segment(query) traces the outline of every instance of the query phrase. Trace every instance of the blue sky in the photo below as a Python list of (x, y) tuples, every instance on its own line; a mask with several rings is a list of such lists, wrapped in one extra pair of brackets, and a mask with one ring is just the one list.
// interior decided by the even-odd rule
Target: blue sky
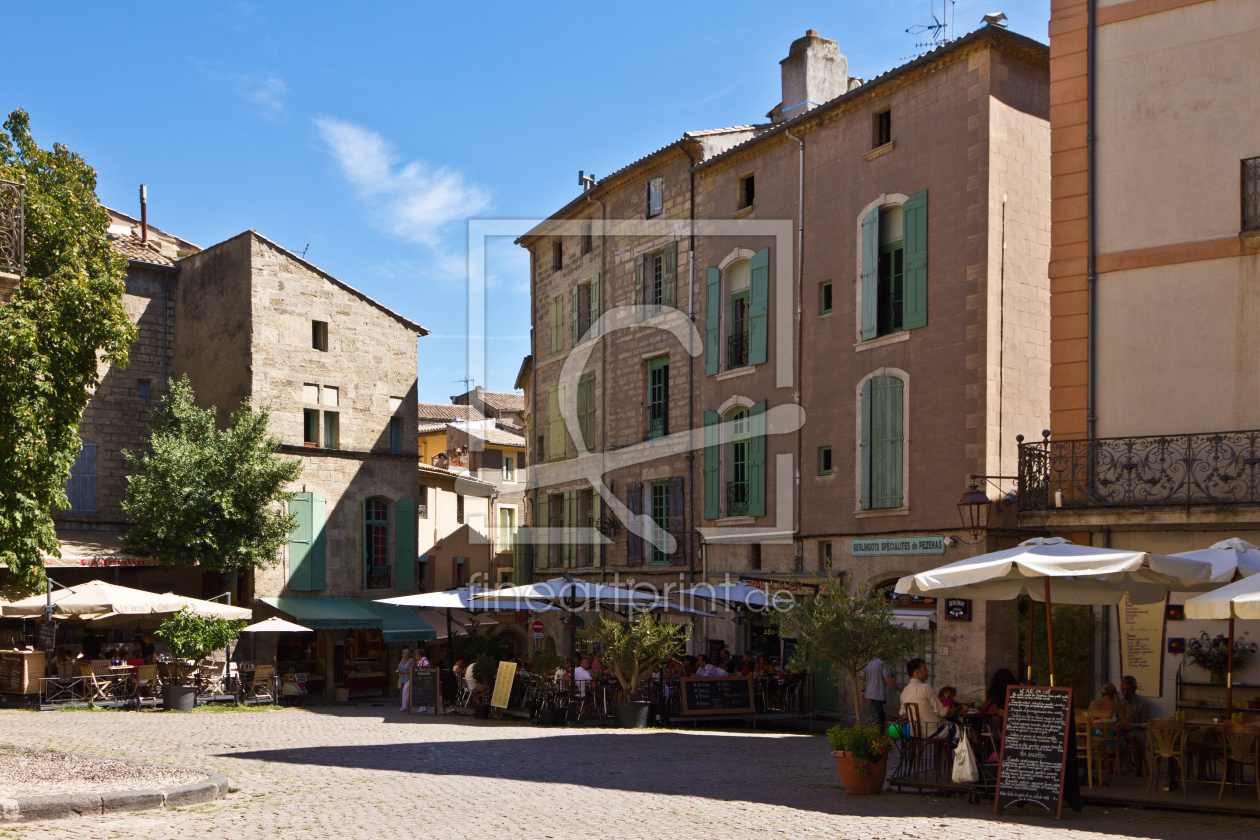
[[(431, 330), (419, 343), (420, 399), (443, 402), (464, 389), (466, 347), (464, 259), (468, 218), (544, 217), (578, 195), (577, 169), (604, 175), (692, 130), (756, 122), (779, 100), (779, 66), (791, 42), (811, 27), (839, 43), (852, 75), (871, 78), (921, 53), (907, 27), (931, 21), (933, 0), (833, 2), (685, 4), (657, 2), (625, 4), (248, 3), (180, 4), (21, 3), (6, 8), (6, 72), (0, 79), (0, 109), (26, 108), (39, 143), (65, 142), (97, 168), (102, 202), (137, 215), (139, 183), (148, 184), (150, 222), (205, 247), (251, 227), (289, 249), (308, 247), (308, 260)], [(523, 251), (504, 238), (488, 248), (487, 388), (509, 391), (529, 346), (528, 263)], [(975, 29), (986, 12), (1004, 11), (1014, 30), (1046, 43), (1050, 0), (960, 0), (950, 8), (953, 36)]]

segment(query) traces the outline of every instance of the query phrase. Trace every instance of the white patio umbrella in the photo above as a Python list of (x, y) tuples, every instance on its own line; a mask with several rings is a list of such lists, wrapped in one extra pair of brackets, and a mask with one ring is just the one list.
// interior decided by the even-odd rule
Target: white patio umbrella
[[(898, 580), (895, 593), (940, 598), (949, 597), (988, 600), (1013, 600), (1024, 594), (1046, 603), (1046, 622), (1051, 686), (1054, 682), (1052, 619), (1052, 594), (1058, 603), (1086, 605), (1119, 603), (1127, 592), (1132, 603), (1145, 604), (1161, 602), (1169, 591), (1201, 591), (1215, 585), (1211, 583), (1212, 566), (1205, 561), (1140, 552), (1078, 545), (1062, 538), (1033, 538), (1013, 548), (966, 559)], [(1029, 662), (1031, 671), (1032, 621), (1029, 625)]]
[(277, 617), (272, 617), (262, 621), (242, 628), (242, 632), (256, 633), (269, 632), (311, 632), (309, 628), (282, 619)]
[(1232, 582), (1236, 576), (1247, 577), (1260, 573), (1260, 548), (1238, 538), (1232, 538), (1213, 544), (1210, 548), (1174, 554), (1174, 557), (1205, 561), (1212, 565), (1212, 581), (1220, 583)]
[[(538, 612), (555, 609), (542, 601), (517, 600), (491, 603), (475, 600), (478, 595), (497, 590), (488, 590), (475, 586), (469, 586), (440, 592), (424, 593), (376, 600), (381, 603), (413, 607), (422, 609), (441, 610), (445, 612), (447, 632), (446, 638), (450, 639), (454, 635), (463, 635), (467, 633), (455, 634), (453, 628), (452, 611), (458, 611), (473, 614), (489, 609), (514, 611), (525, 610)], [(434, 627), (439, 626), (433, 622), (427, 622)]]
[(1235, 629), (1234, 625), (1235, 619), (1260, 619), (1260, 575), (1252, 574), (1228, 585), (1187, 600), (1185, 604), (1186, 618), (1228, 620), (1228, 660), (1226, 682), (1226, 714), (1228, 718), (1232, 713), (1232, 692), (1233, 656)]
[[(452, 610), (450, 622), (445, 633), (457, 636), (467, 635), (471, 628), (494, 626), (500, 623), (484, 615), (480, 615), (467, 612)], [(446, 618), (445, 610), (418, 609), (417, 613), (421, 620), (439, 630), (438, 640), (449, 639), (451, 635), (444, 635), (440, 629)]]
[(735, 583), (703, 584), (681, 592), (680, 595), (708, 600), (731, 608), (748, 609), (763, 611), (770, 606), (770, 601), (763, 590), (741, 582)]
[(585, 611), (604, 606), (641, 606), (657, 602), (661, 598), (654, 594), (566, 577), (543, 582), (499, 589), (482, 591), (473, 597), (473, 603), (495, 604), (524, 600), (544, 603), (552, 607), (572, 612)]
[(133, 617), (178, 612), (187, 606), (200, 616), (236, 619), (248, 619), (253, 615), (250, 610), (169, 593), (159, 594), (117, 585), (98, 580), (57, 590), (48, 595), (37, 595), (3, 606), (5, 616), (38, 616), (44, 614), (47, 602), (51, 600), (54, 616), (59, 618), (74, 617), (103, 623), (112, 620), (124, 623)]

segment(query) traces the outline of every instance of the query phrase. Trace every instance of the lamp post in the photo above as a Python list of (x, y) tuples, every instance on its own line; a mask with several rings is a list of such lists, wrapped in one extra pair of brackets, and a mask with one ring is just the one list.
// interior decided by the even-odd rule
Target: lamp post
[(991, 501), (987, 495), (981, 488), (974, 477), (957, 504), (963, 528), (972, 540), (977, 540), (986, 532), (991, 505)]

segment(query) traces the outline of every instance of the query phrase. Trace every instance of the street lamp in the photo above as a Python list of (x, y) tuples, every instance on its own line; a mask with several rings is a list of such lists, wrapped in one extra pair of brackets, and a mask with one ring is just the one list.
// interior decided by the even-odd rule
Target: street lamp
[(976, 482), (973, 478), (957, 505), (963, 528), (973, 540), (978, 540), (986, 530), (991, 505), (991, 501), (987, 495)]

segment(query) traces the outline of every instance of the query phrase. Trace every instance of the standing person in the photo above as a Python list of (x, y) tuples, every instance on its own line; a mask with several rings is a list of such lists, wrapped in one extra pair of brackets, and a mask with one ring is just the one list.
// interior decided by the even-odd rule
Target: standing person
[(410, 681), (413, 662), (410, 648), (403, 648), (400, 661), (396, 669), (400, 691), (400, 711), (406, 711), (408, 706), (410, 694)]
[(1151, 708), (1148, 700), (1137, 694), (1136, 678), (1125, 675), (1121, 680), (1120, 691), (1122, 698), (1119, 705), (1131, 728), (1127, 734), (1130, 755), (1135, 768), (1135, 776), (1142, 777), (1145, 773), (1145, 758), (1146, 736), (1145, 725), (1151, 718)]
[[(419, 668), (427, 668), (431, 667), (424, 648), (418, 648), (415, 655), (413, 665), (413, 670)], [(422, 706), (417, 710), (421, 713), (428, 713), (428, 706)], [(408, 690), (410, 690), (410, 681), (408, 685)]]
[(887, 667), (880, 657), (876, 656), (869, 662), (864, 670), (864, 684), (863, 697), (869, 705), (872, 722), (881, 734), (888, 730), (885, 709), (888, 688), (899, 693), (901, 689), (892, 676), (891, 670)]

